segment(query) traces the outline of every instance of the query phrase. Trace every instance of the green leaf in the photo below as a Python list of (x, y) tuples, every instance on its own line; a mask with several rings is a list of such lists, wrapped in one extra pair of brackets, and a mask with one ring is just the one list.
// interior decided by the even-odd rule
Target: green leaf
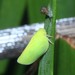
[[(57, 0), (57, 11), (56, 18), (61, 18), (74, 17), (75, 15), (75, 9), (74, 11), (75, 5), (75, 0)], [(68, 8), (69, 8), (69, 9), (68, 10)], [(62, 12), (63, 12), (63, 13), (62, 14)]]
[(40, 13), (41, 7), (49, 5), (48, 4), (49, 0), (28, 0), (28, 7), (29, 19), (30, 24), (31, 23), (42, 22), (44, 20), (44, 16)]
[[(54, 61), (53, 63), (54, 57), (54, 45), (50, 44), (49, 47), (49, 48), (47, 52), (43, 57), (40, 62), (39, 66), (39, 70), (38, 75), (53, 75), (53, 65)], [(48, 35), (53, 36), (50, 40), (54, 43), (55, 31), (55, 22), (56, 8), (56, 0), (53, 0), (53, 17), (50, 21), (50, 18), (47, 18), (45, 21), (45, 26), (44, 26), (48, 34)], [(51, 13), (50, 8), (50, 4), (48, 8), (49, 12), (50, 13)]]
[(54, 68), (55, 74), (53, 75), (75, 75), (75, 49), (72, 49), (70, 45), (68, 45), (68, 43), (61, 39), (59, 39), (58, 41), (57, 39), (55, 46), (56, 44), (55, 49), (55, 68), (54, 66), (55, 70)]
[(0, 60), (0, 75), (4, 74), (6, 71), (8, 64), (9, 61), (6, 59), (4, 60)]
[(20, 24), (24, 10), (25, 2), (27, 0), (2, 0), (0, 10), (0, 29), (11, 27), (18, 26), (16, 25)]

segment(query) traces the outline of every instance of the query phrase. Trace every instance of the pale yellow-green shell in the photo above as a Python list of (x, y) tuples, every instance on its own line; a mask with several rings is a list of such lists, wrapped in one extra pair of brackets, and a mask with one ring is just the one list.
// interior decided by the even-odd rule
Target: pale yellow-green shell
[(19, 57), (17, 61), (19, 63), (24, 65), (28, 65), (33, 63), (34, 62), (42, 55), (46, 52), (49, 46), (48, 38), (47, 38), (45, 29), (42, 28), (38, 30), (31, 39), (29, 43), (22, 53)]

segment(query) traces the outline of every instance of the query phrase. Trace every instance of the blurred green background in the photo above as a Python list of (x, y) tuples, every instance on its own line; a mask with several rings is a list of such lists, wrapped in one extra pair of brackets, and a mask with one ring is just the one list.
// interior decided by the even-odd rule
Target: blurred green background
[[(30, 24), (39, 22), (43, 22), (44, 20), (44, 14), (43, 16), (40, 12), (41, 7), (46, 6), (48, 5), (48, 1), (50, 0), (0, 0), (0, 29), (2, 29), (14, 27), (20, 26), (24, 24)], [(75, 60), (74, 62), (75, 58), (74, 60), (75, 56), (75, 52), (74, 49), (71, 48), (67, 43), (60, 39), (56, 41), (57, 45), (55, 47), (55, 51), (56, 49), (55, 54), (56, 52), (55, 59), (55, 68), (53, 68), (58, 70), (55, 70), (55, 75), (75, 75), (74, 71), (75, 67)], [(20, 65), (16, 62), (16, 58), (12, 58), (14, 59), (4, 59), (2, 60), (1, 58), (0, 63), (0, 75), (24, 75), (24, 74), (26, 70), (27, 66)], [(58, 19), (63, 18), (74, 17), (75, 15), (75, 0), (57, 0), (57, 5), (56, 9), (57, 7), (56, 13), (57, 11), (56, 18)], [(66, 49), (64, 45), (63, 47), (62, 44), (66, 44)], [(62, 51), (61, 49), (62, 47)], [(57, 55), (58, 53), (58, 57)]]

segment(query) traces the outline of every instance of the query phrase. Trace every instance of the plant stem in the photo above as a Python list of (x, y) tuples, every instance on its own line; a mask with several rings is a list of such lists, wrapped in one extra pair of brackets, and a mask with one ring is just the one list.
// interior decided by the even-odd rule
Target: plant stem
[[(50, 44), (48, 50), (41, 60), (39, 66), (39, 70), (38, 75), (53, 75), (54, 59), (54, 45), (55, 44)], [(46, 29), (47, 35), (54, 36), (49, 40), (53, 43), (54, 43), (55, 39), (55, 22), (56, 18), (55, 20), (56, 16), (55, 18), (56, 12), (56, 0), (53, 0), (53, 7), (52, 5), (53, 9), (53, 17), (52, 18), (48, 17), (45, 19), (44, 28)], [(52, 15), (50, 7), (50, 4), (48, 7), (48, 15), (45, 16), (51, 15), (50, 16)]]

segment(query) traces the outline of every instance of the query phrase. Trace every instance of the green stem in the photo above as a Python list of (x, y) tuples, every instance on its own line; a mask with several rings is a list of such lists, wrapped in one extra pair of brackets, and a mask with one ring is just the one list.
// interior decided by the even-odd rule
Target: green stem
[[(53, 75), (54, 59), (54, 44), (50, 44), (48, 50), (41, 60), (39, 66), (39, 70), (38, 75)], [(56, 18), (55, 20), (56, 10), (56, 0), (53, 0), (53, 7), (52, 5), (53, 9), (53, 18), (52, 19), (48, 18), (50, 17), (46, 18), (45, 22), (44, 27), (46, 30), (48, 35), (53, 36), (50, 40), (54, 43), (55, 35), (55, 26)], [(49, 13), (51, 13), (50, 8), (50, 4), (48, 7)]]

